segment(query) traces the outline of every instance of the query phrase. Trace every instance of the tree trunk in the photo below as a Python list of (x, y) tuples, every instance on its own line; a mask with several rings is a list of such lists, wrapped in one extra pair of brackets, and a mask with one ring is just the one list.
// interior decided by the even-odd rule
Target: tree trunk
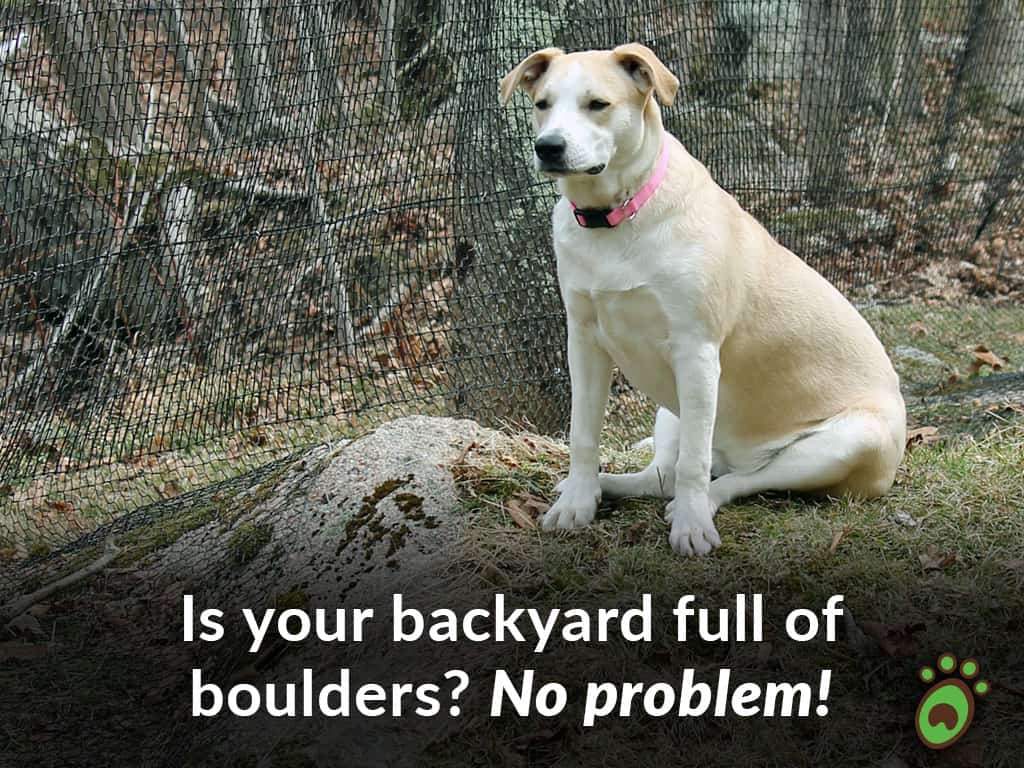
[(966, 58), (964, 75), (967, 89), (974, 106), (982, 109), (1000, 106), (1016, 109), (1024, 106), (1024, 52), (1020, 43), (1024, 38), (1024, 5), (1018, 0), (981, 0), (980, 29), (972, 38)]
[(118, 10), (87, 12), (88, 8), (76, 5), (68, 0), (41, 4), (35, 10), (51, 53), (65, 81), (65, 91), (78, 122), (87, 130), (103, 138), (111, 155), (121, 157), (138, 150), (141, 145), (142, 112), (137, 93), (137, 81), (124, 40), (127, 36)]
[(271, 77), (262, 19), (262, 0), (225, 0), (224, 4), (230, 25), (233, 57), (232, 70), (236, 84), (238, 101), (243, 129), (249, 136), (257, 136), (270, 121), (273, 100), (270, 88)]
[(805, 155), (807, 166), (807, 189), (809, 197), (817, 202), (824, 202), (831, 198), (836, 190), (844, 188), (847, 178), (843, 136), (845, 130), (848, 87), (851, 65), (844, 66), (843, 52), (848, 40), (848, 8), (845, 0), (821, 0), (821, 2), (805, 2), (802, 6), (802, 27), (806, 34), (799, 102), (801, 122), (805, 133)]
[(895, 3), (898, 12), (897, 21), (899, 36), (894, 45), (901, 52), (896, 65), (890, 67), (884, 81), (890, 83), (890, 93), (895, 101), (893, 107), (903, 121), (911, 120), (921, 116), (923, 103), (922, 88), (922, 70), (923, 54), (921, 40), (921, 0), (889, 0)]
[(455, 391), (453, 411), (494, 424), (504, 421), (533, 423), (540, 432), (556, 432), (565, 428), (568, 418), (568, 375), (564, 356), (565, 330), (550, 241), (550, 210), (557, 197), (549, 184), (541, 183), (533, 167), (530, 115), (518, 94), (507, 108), (498, 103), (498, 84), (501, 77), (530, 52), (551, 45), (561, 24), (540, 3), (491, 0), (483, 5), (459, 1), (454, 9), (457, 71), (455, 160), (460, 194), (458, 229), (455, 257), (458, 280), (453, 301), (452, 359), (449, 369)]

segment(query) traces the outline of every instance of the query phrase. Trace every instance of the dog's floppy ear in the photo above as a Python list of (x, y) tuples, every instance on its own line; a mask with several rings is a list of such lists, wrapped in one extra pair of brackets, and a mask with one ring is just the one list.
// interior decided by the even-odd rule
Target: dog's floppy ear
[(501, 80), (500, 87), (500, 98), (502, 105), (507, 104), (517, 87), (522, 86), (527, 93), (532, 95), (532, 90), (537, 81), (544, 73), (552, 60), (565, 54), (563, 50), (553, 47), (539, 50), (531, 54), (522, 61)]
[(672, 104), (679, 87), (679, 80), (658, 58), (654, 52), (645, 46), (638, 43), (629, 43), (615, 48), (611, 54), (645, 93), (653, 90), (660, 102), (667, 106)]

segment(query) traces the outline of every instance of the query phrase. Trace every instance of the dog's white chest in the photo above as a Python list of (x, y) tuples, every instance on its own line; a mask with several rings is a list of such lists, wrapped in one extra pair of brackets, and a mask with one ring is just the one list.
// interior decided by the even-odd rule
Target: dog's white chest
[(647, 286), (641, 286), (618, 291), (596, 291), (581, 299), (589, 302), (593, 314), (594, 332), (597, 343), (606, 350), (631, 383), (656, 401), (674, 408), (676, 400), (675, 382), (670, 363), (670, 323), (657, 291)]
[(599, 338), (613, 347), (629, 350), (635, 347), (661, 347), (669, 336), (668, 321), (659, 296), (649, 286), (638, 286), (621, 290), (598, 290), (590, 292), (586, 297), (593, 311), (596, 329)]
[(658, 403), (675, 411), (678, 407), (672, 361), (672, 343), (680, 334), (680, 324), (689, 313), (692, 260), (691, 249), (677, 243), (668, 245), (665, 228), (655, 227), (637, 231), (630, 223), (613, 231), (605, 230), (598, 234), (579, 231), (575, 222), (556, 211), (555, 237), (559, 277), (569, 322), (589, 327), (598, 345), (606, 351), (631, 383)]

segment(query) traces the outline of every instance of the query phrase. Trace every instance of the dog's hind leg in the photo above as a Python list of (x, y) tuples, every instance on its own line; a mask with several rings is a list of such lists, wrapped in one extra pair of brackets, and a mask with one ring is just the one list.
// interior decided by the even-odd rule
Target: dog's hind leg
[(712, 481), (709, 494), (715, 509), (737, 498), (765, 491), (792, 491), (825, 493), (838, 496), (846, 493), (869, 498), (884, 494), (892, 484), (903, 452), (903, 433), (877, 414), (857, 411), (847, 413), (810, 432), (795, 436), (794, 440), (780, 449), (772, 459), (760, 469), (750, 472), (731, 472)]
[(675, 468), (679, 447), (679, 418), (666, 409), (660, 408), (656, 414), (654, 434), (654, 457), (651, 463), (640, 472), (623, 474), (600, 473), (599, 480), (603, 498), (614, 498), (648, 496), (672, 498), (675, 488)]

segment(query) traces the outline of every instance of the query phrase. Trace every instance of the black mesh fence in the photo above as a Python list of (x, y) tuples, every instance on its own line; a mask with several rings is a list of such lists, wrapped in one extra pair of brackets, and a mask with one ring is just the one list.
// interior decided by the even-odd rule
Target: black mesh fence
[[(0, 563), (32, 563), (139, 509), (182, 502), (318, 441), (354, 434), (387, 417), (410, 412), (457, 414), (549, 432), (564, 430), (569, 409), (563, 323), (548, 229), (555, 188), (532, 171), (529, 105), (520, 95), (508, 109), (498, 105), (497, 80), (528, 52), (554, 44), (573, 51), (637, 40), (653, 48), (684, 83), (665, 124), (774, 235), (846, 291), (876, 326), (904, 379), (911, 408), (931, 418), (949, 404), (963, 412), (1019, 407), (1024, 388), (1014, 370), (1024, 356), (1024, 187), (1024, 6), (1015, 0), (773, 0), (678, 2), (387, 0), (380, 2), (7, 0), (0, 5), (0, 297)], [(614, 383), (609, 434), (628, 440), (647, 428), (653, 411), (623, 380)]]

